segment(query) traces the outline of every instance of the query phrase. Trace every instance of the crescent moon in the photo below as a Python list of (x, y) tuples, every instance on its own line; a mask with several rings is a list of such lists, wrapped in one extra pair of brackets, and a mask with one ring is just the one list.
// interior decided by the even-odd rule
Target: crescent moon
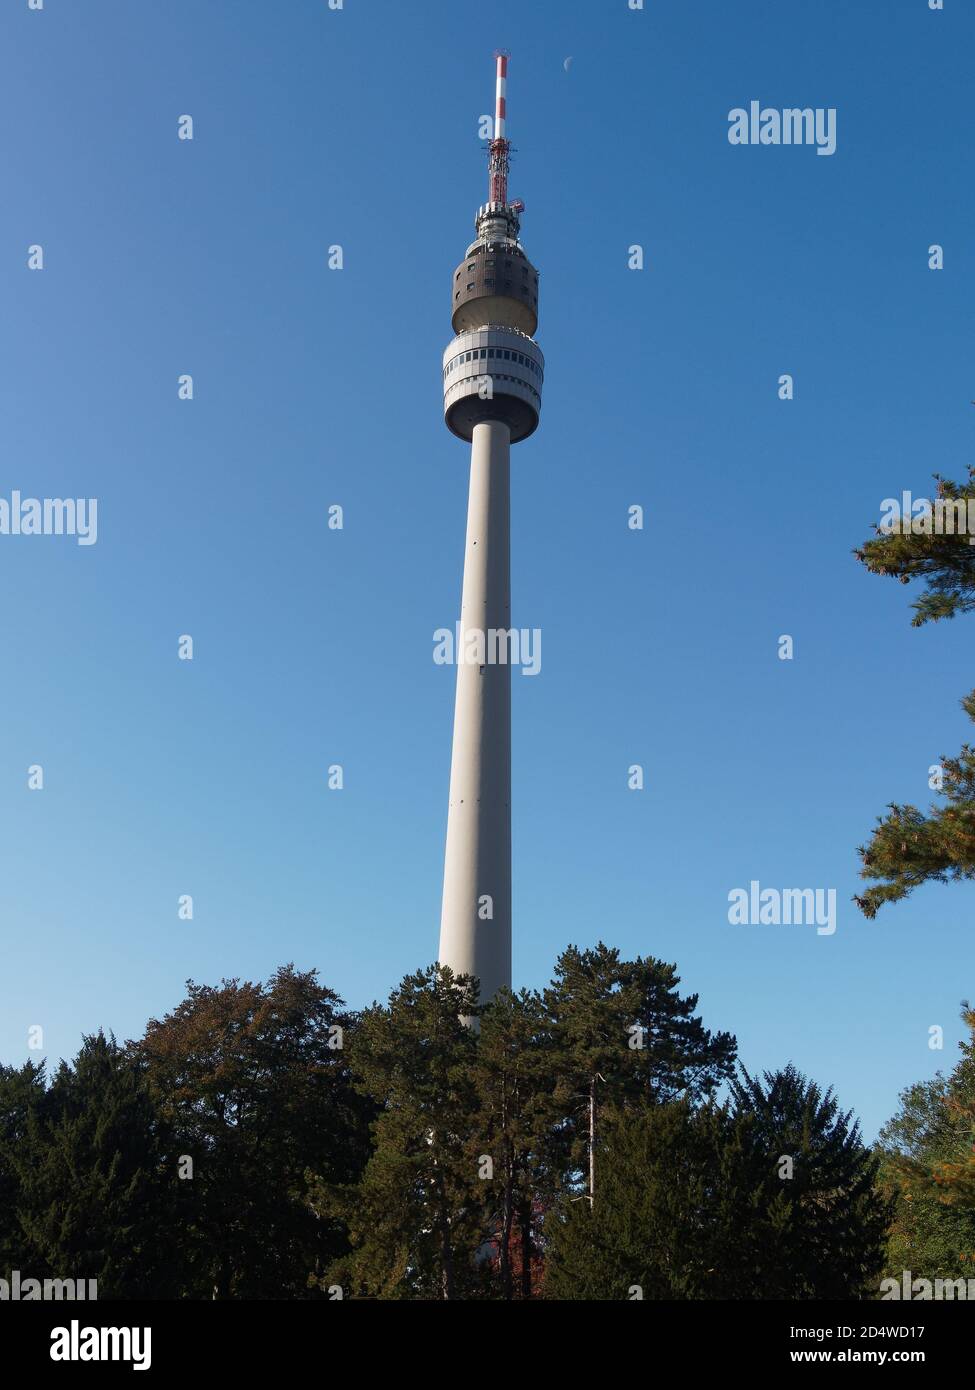
[(571, 56), (565, 58), (563, 66), (564, 66), (564, 70), (568, 73), (570, 69), (570, 66), (573, 60)]

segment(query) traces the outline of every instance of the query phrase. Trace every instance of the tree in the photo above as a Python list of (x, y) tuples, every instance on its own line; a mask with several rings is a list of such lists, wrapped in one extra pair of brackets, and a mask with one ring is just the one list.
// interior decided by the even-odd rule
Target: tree
[(322, 1282), (351, 1289), (353, 1296), (455, 1300), (485, 1283), (474, 1260), (485, 1243), (485, 1196), (473, 1144), (478, 1106), (474, 1072), (477, 1033), (465, 1020), (480, 1016), (475, 981), (435, 965), (406, 977), (385, 1006), (376, 1004), (364, 1011), (353, 1034), (350, 1052), (357, 1085), (379, 1110), (372, 1127), (374, 1148), (359, 1182), (353, 1185), (319, 1182), (312, 1193), (316, 1211), (348, 1222), (351, 1252), (334, 1263)]
[(970, 1032), (969, 1040), (959, 1045), (962, 1057), (949, 1078), (939, 1074), (931, 1080), (911, 1086), (902, 1093), (900, 1111), (881, 1131), (878, 1144), (883, 1181), (899, 1199), (888, 1247), (888, 1272), (898, 1277), (905, 1268), (928, 1279), (970, 1277), (975, 1273), (975, 1013), (966, 1003), (962, 1016)]
[[(869, 846), (857, 849), (863, 861), (861, 877), (884, 880), (854, 899), (866, 916), (873, 919), (882, 904), (904, 898), (916, 887), (927, 881), (947, 882), (975, 878), (975, 748), (965, 743), (958, 757), (942, 757), (945, 805), (933, 805), (927, 815), (912, 805), (891, 804), (888, 816), (879, 819)], [(968, 716), (975, 722), (975, 690), (961, 702)]]
[(885, 1237), (891, 1215), (891, 1204), (878, 1189), (878, 1160), (864, 1144), (851, 1112), (841, 1112), (835, 1094), (808, 1080), (791, 1065), (755, 1079), (743, 1069), (731, 1085), (736, 1115), (751, 1118), (750, 1147), (763, 1177), (761, 1202), (770, 1225), (765, 1247), (763, 1279), (771, 1291), (762, 1297), (844, 1299), (867, 1297), (882, 1267)]
[(594, 1203), (566, 1198), (546, 1221), (545, 1297), (562, 1300), (712, 1299), (754, 1296), (742, 1287), (741, 1276), (746, 1257), (751, 1175), (742, 1135), (748, 1123), (737, 1121), (727, 1109), (708, 1103), (698, 1109), (684, 1100), (605, 1109), (600, 1125), (598, 1198)]
[[(479, 1006), (476, 981), (435, 965), (407, 977), (384, 1004), (353, 1015), (315, 976), (285, 965), (265, 985), (225, 980), (216, 989), (189, 982), (186, 1000), (124, 1048), (98, 1034), (44, 1086), (44, 1067), (0, 1068), (0, 1256), (36, 1277), (97, 1278), (101, 1297), (286, 1298), (333, 1296), (394, 1299), (630, 1298), (747, 1298), (860, 1297), (877, 1268), (890, 1202), (874, 1190), (876, 1167), (848, 1113), (794, 1070), (733, 1078), (735, 1039), (706, 1031), (673, 966), (650, 958), (627, 961), (601, 943), (592, 950), (566, 949), (544, 994), (504, 990)], [(940, 1126), (953, 1143), (901, 1156), (917, 1161), (898, 1171), (898, 1192), (916, 1183), (930, 1208), (960, 1213), (972, 1205), (973, 1045), (943, 1091)], [(714, 1093), (728, 1081), (732, 1099), (719, 1106)]]
[(685, 1098), (694, 1102), (710, 1095), (733, 1071), (737, 1044), (729, 1033), (710, 1034), (695, 1013), (699, 996), (680, 997), (676, 967), (650, 957), (622, 962), (618, 951), (602, 944), (584, 952), (572, 945), (559, 956), (551, 986), (544, 993), (556, 1065), (552, 1091), (564, 1117), (552, 1137), (553, 1161), (560, 1163), (567, 1183), (584, 1179), (591, 1202), (597, 1190), (596, 1162), (598, 1113), (603, 1104), (623, 1108), (629, 1104)]
[[(914, 602), (913, 626), (954, 617), (975, 609), (975, 549), (968, 544), (967, 526), (958, 527), (951, 512), (952, 530), (936, 532), (932, 521), (920, 517), (904, 518), (887, 528), (875, 527), (876, 535), (853, 552), (871, 573), (896, 579), (903, 584), (921, 580), (926, 584), (925, 592)], [(975, 503), (975, 470), (973, 466), (966, 482), (959, 484), (935, 474), (936, 497), (946, 504), (959, 501), (966, 514), (969, 500)]]
[(171, 1298), (178, 1292), (179, 1274), (175, 1236), (180, 1216), (175, 1174), (167, 1159), (167, 1127), (151, 1100), (142, 1067), (110, 1038), (100, 1033), (86, 1038), (72, 1066), (62, 1061), (44, 1097), (36, 1094), (40, 1075), (22, 1077), (32, 1092), (21, 1132), (5, 1153), (17, 1177), (16, 1213), (24, 1238), (18, 1257), (32, 1276), (96, 1280), (100, 1298)]
[(845, 1299), (865, 1297), (881, 1268), (889, 1205), (874, 1186), (876, 1164), (847, 1115), (839, 1114), (836, 1100), (789, 1068), (756, 1081), (745, 1072), (733, 1085), (733, 1105), (719, 1106), (711, 1100), (695, 1107), (688, 1100), (607, 1110), (599, 1143), (600, 1180), (595, 1204), (565, 1202), (547, 1228), (546, 1295), (571, 1299)]
[[(472, 1072), (478, 1100), (475, 1135), (478, 1162), (490, 1157), (493, 1172), (484, 1187), (496, 1236), (502, 1296), (508, 1300), (514, 1297), (513, 1245), (518, 1245), (522, 1297), (532, 1297), (532, 1229), (538, 1192), (547, 1187), (551, 1192), (551, 1177), (545, 1166), (546, 1138), (556, 1120), (557, 1110), (548, 1082), (553, 1067), (553, 1040), (546, 1028), (545, 1011), (539, 994), (501, 989), (482, 1011)], [(512, 1239), (516, 1221), (518, 1226), (516, 1241)]]
[(21, 1197), (19, 1169), (16, 1162), (17, 1152), (27, 1139), (29, 1116), (36, 1114), (46, 1096), (46, 1077), (44, 1063), (35, 1064), (29, 1061), (21, 1068), (0, 1066), (0, 1273), (16, 1268), (28, 1270), (31, 1259), (18, 1213)]
[(129, 1047), (145, 1069), (151, 1092), (173, 1130), (173, 1158), (187, 1210), (182, 1246), (191, 1272), (186, 1292), (192, 1297), (293, 1298), (318, 1294), (317, 1275), (348, 1247), (341, 1223), (320, 1218), (311, 1207), (309, 1170), (334, 1182), (352, 1181), (368, 1157), (369, 1108), (354, 1089), (344, 1041), (354, 1021), (333, 991), (318, 983), (316, 971), (300, 972), (289, 965), (280, 968), (266, 985), (225, 979), (218, 988), (187, 982), (188, 997), (161, 1021), (150, 1020), (144, 1038)]
[(562, 1196), (592, 1195), (596, 1159), (597, 1115), (606, 1107), (655, 1104), (679, 1094), (694, 1104), (711, 1093), (732, 1070), (735, 1044), (729, 1034), (710, 1035), (695, 1015), (697, 997), (681, 998), (675, 968), (652, 959), (621, 962), (619, 954), (601, 944), (590, 952), (571, 947), (559, 958), (552, 987), (543, 994), (501, 992), (478, 1008), (471, 981), (434, 967), (407, 978), (386, 1005), (365, 1011), (352, 1043), (352, 1061), (360, 1086), (381, 1108), (373, 1128), (375, 1149), (361, 1181), (345, 1191), (324, 1184), (315, 1195), (317, 1209), (340, 1214), (349, 1224), (353, 1249), (326, 1277), (364, 1297), (409, 1298), (484, 1296), (514, 1298), (516, 1269), (522, 1298), (531, 1297), (537, 1284), (548, 1216)]
[[(916, 887), (928, 881), (948, 882), (975, 877), (975, 751), (966, 743), (957, 758), (942, 758), (945, 804), (932, 806), (927, 815), (911, 804), (890, 803), (887, 816), (879, 817), (869, 845), (857, 847), (862, 861), (861, 877), (878, 882), (853, 899), (868, 918), (873, 918), (884, 903), (905, 898)], [(854, 553), (871, 573), (895, 578), (905, 584), (922, 580), (926, 589), (914, 603), (913, 626), (948, 619), (975, 609), (975, 546), (970, 545), (966, 525), (959, 529), (951, 513), (952, 530), (936, 532), (931, 518), (905, 518), (883, 531), (878, 525), (875, 535)], [(936, 476), (938, 505), (957, 503), (965, 512), (975, 504), (975, 467), (963, 485)], [(975, 690), (961, 702), (967, 714), (975, 721)]]

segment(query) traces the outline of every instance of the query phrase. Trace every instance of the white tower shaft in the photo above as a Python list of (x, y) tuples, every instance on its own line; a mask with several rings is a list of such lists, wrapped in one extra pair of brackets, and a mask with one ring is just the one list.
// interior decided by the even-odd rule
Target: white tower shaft
[[(470, 482), (457, 673), (439, 959), (456, 973), (477, 976), (483, 1003), (501, 987), (511, 985), (511, 756), (510, 663), (490, 659), (509, 650), (506, 640), (489, 641), (491, 630), (506, 634), (510, 628), (510, 428), (501, 420), (484, 420), (473, 428)], [(479, 634), (484, 649), (480, 652), (466, 634)]]

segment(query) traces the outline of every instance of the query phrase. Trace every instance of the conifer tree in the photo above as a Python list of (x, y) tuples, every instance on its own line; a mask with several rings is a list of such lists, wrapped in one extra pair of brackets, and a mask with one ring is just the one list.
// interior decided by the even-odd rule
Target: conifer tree
[[(858, 848), (863, 864), (861, 877), (882, 880), (854, 899), (865, 915), (872, 919), (884, 903), (899, 900), (927, 881), (944, 882), (975, 879), (975, 748), (965, 743), (957, 757), (942, 756), (944, 804), (933, 804), (926, 814), (913, 805), (892, 803), (886, 816), (879, 819), (869, 845)], [(970, 719), (975, 720), (975, 690), (961, 702)]]
[(150, 1097), (142, 1068), (111, 1038), (100, 1033), (86, 1038), (72, 1066), (62, 1061), (43, 1100), (28, 1108), (23, 1135), (6, 1151), (18, 1179), (17, 1214), (24, 1236), (23, 1263), (31, 1276), (96, 1280), (99, 1298), (152, 1298), (177, 1296), (179, 1279), (175, 1234), (179, 1215), (175, 1176), (167, 1161), (167, 1130)]
[[(926, 589), (914, 602), (913, 627), (971, 612), (975, 605), (975, 547), (970, 546), (966, 527), (959, 528), (952, 517), (953, 531), (937, 533), (931, 521), (917, 517), (903, 518), (886, 529), (876, 526), (875, 535), (853, 552), (871, 573), (897, 579), (902, 585), (921, 580)], [(947, 502), (960, 502), (967, 516), (967, 501), (975, 501), (975, 470), (973, 466), (966, 481), (960, 484), (935, 474), (936, 497)]]
[(676, 968), (651, 957), (622, 961), (617, 950), (600, 943), (591, 951), (569, 946), (557, 960), (553, 982), (544, 994), (556, 1063), (553, 1091), (565, 1117), (553, 1137), (553, 1161), (561, 1162), (567, 1183), (576, 1175), (585, 1185), (590, 1201), (598, 1187), (596, 1165), (598, 1116), (601, 1107), (685, 1098), (694, 1102), (711, 1094), (733, 1071), (736, 1040), (728, 1033), (710, 1034), (695, 1013), (699, 996), (679, 996)]
[(532, 1227), (535, 1209), (543, 1191), (551, 1198), (555, 1176), (546, 1169), (546, 1139), (559, 1116), (549, 1083), (553, 1068), (553, 1041), (546, 1027), (546, 1016), (540, 995), (523, 990), (519, 995), (503, 988), (482, 1011), (473, 1072), (478, 1104), (473, 1146), (478, 1163), (490, 1157), (493, 1175), (485, 1183), (490, 1226), (496, 1234), (501, 1292), (504, 1299), (514, 1298), (513, 1233), (517, 1221), (523, 1297), (531, 1297)]
[[(935, 803), (927, 813), (910, 804), (890, 803), (886, 816), (879, 816), (869, 844), (857, 848), (862, 861), (861, 877), (876, 881), (854, 900), (866, 917), (873, 918), (883, 904), (902, 899), (923, 883), (956, 881), (975, 878), (975, 750), (965, 743), (957, 757), (942, 757), (944, 803)], [(895, 578), (904, 584), (920, 581), (926, 587), (914, 604), (913, 626), (952, 618), (975, 609), (975, 549), (965, 528), (937, 534), (931, 521), (923, 518), (903, 518), (886, 531), (880, 529), (854, 553), (871, 573)], [(975, 505), (975, 467), (961, 485), (936, 475), (937, 497), (947, 503), (957, 502), (966, 513), (970, 501)], [(961, 701), (966, 713), (975, 721), (975, 690)]]
[(29, 1269), (30, 1259), (18, 1213), (21, 1202), (19, 1172), (14, 1160), (19, 1148), (27, 1140), (28, 1115), (35, 1114), (44, 1102), (46, 1093), (46, 1076), (44, 1063), (35, 1064), (29, 1061), (20, 1068), (0, 1065), (0, 1277), (5, 1277), (13, 1269)]
[(333, 1265), (322, 1282), (341, 1286), (347, 1296), (398, 1299), (458, 1299), (486, 1283), (485, 1193), (471, 1141), (476, 1129), (478, 1102), (474, 1073), (477, 1032), (465, 1021), (479, 1016), (476, 983), (467, 976), (454, 977), (449, 969), (431, 966), (405, 978), (385, 1006), (376, 1004), (364, 1011), (352, 1036), (351, 1057), (359, 1088), (379, 1110), (373, 1125), (373, 1151), (360, 1181), (354, 1185), (319, 1183), (313, 1193), (314, 1208), (322, 1215), (340, 1216), (348, 1225), (352, 1253)]
[(764, 1251), (761, 1274), (766, 1297), (836, 1299), (870, 1297), (876, 1290), (893, 1205), (881, 1194), (878, 1184), (879, 1161), (863, 1143), (852, 1112), (842, 1112), (833, 1093), (808, 1080), (791, 1065), (756, 1079), (743, 1070), (731, 1083), (736, 1116), (750, 1118), (749, 1147), (763, 1181), (759, 1201), (766, 1222), (771, 1223), (770, 1238), (761, 1242)]
[(685, 1101), (607, 1109), (602, 1121), (598, 1155), (600, 1176), (595, 1203), (565, 1201), (547, 1224), (545, 1295), (562, 1299), (844, 1299), (868, 1297), (876, 1291), (891, 1204), (875, 1189), (876, 1162), (860, 1141), (856, 1125), (838, 1111), (836, 1100), (789, 1068), (758, 1081), (745, 1074), (734, 1085), (734, 1104), (722, 1107), (710, 1101), (696, 1107)]
[(756, 1296), (752, 1252), (755, 1241), (755, 1217), (751, 1205), (752, 1188), (760, 1184), (744, 1136), (750, 1121), (734, 1118), (727, 1109), (709, 1102), (698, 1108), (685, 1100), (605, 1109), (600, 1125), (599, 1178), (596, 1203), (566, 1199), (546, 1221), (545, 1297), (561, 1300), (601, 1301), (746, 1298)]

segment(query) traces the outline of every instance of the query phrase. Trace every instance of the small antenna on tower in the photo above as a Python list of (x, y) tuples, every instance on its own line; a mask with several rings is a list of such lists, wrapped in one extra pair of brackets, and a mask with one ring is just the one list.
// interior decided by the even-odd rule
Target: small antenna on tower
[(489, 148), (489, 202), (507, 206), (507, 184), (509, 168), (510, 143), (506, 137), (506, 85), (509, 54), (502, 50), (497, 50), (494, 55), (496, 60), (496, 95), (494, 135)]

